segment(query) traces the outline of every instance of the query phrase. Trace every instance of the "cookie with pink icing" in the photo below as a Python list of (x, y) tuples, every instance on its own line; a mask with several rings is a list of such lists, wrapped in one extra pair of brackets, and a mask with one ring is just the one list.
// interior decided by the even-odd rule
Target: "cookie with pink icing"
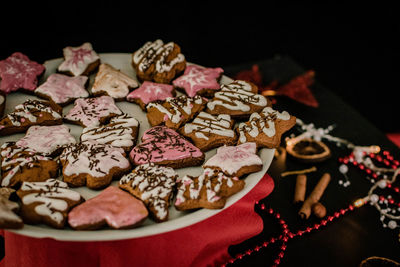
[(175, 182), (178, 177), (177, 173), (172, 168), (159, 166), (152, 163), (147, 163), (137, 167), (130, 173), (121, 178), (119, 187), (127, 191), (144, 202), (149, 211), (151, 217), (157, 222), (162, 222), (168, 220), (169, 214), (170, 198), (171, 200), (174, 189)]
[(88, 141), (81, 143), (69, 145), (63, 151), (60, 156), (60, 161), (62, 165), (63, 181), (74, 187), (85, 186), (91, 189), (100, 189), (110, 185), (111, 181), (120, 177), (124, 174), (129, 171), (131, 167), (129, 161), (125, 157), (124, 150), (110, 145), (97, 143), (96, 141), (88, 140)]
[(266, 107), (259, 113), (255, 113), (251, 114), (249, 121), (240, 123), (237, 128), (238, 136), (239, 134), (238, 144), (242, 144), (248, 142), (255, 142), (258, 148), (266, 147), (267, 148), (275, 148), (279, 146), (281, 142), (281, 137), (284, 133), (292, 128), (296, 123), (296, 117), (291, 115), (285, 111), (281, 112), (277, 111), (270, 107)]
[(240, 145), (234, 146), (223, 146), (217, 149), (217, 153), (208, 160), (203, 166), (203, 168), (217, 168), (223, 171), (227, 175), (240, 177), (246, 174), (259, 171), (262, 169), (263, 164), (261, 158), (257, 154), (257, 147), (255, 143), (245, 143)]
[(173, 86), (168, 84), (154, 83), (155, 82), (144, 81), (140, 87), (132, 91), (127, 97), (127, 101), (132, 102), (139, 104), (142, 110), (146, 110), (146, 105), (153, 102), (158, 101), (162, 101), (175, 96), (175, 92)]
[(36, 95), (42, 98), (50, 100), (62, 106), (66, 105), (78, 98), (85, 98), (89, 96), (89, 92), (85, 89), (85, 85), (88, 80), (88, 76), (81, 76), (71, 77), (66, 75), (60, 74), (55, 73), (50, 75), (47, 79), (45, 83), (41, 84), (35, 91)]
[(66, 224), (68, 212), (75, 206), (83, 202), (84, 198), (77, 192), (70, 189), (66, 183), (55, 179), (49, 179), (43, 182), (24, 182), (21, 187), (17, 192), (18, 195), (21, 200), (21, 216), (26, 224), (38, 224), (42, 223), (58, 229), (64, 228)]
[(203, 97), (197, 95), (192, 98), (185, 95), (181, 95), (173, 98), (169, 97), (163, 101), (150, 103), (147, 106), (147, 118), (151, 126), (164, 125), (170, 128), (174, 129), (178, 129), (180, 126), (194, 118), (206, 105), (206, 99), (202, 98)]
[(214, 96), (207, 104), (207, 112), (214, 115), (223, 114), (229, 114), (232, 118), (237, 119), (247, 119), (251, 114), (255, 112), (259, 112), (265, 107), (270, 105), (269, 101), (263, 96), (258, 93), (258, 87), (255, 85), (253, 83), (241, 80), (236, 80), (230, 83), (222, 85), (220, 90), (214, 94)]
[(25, 55), (19, 52), (16, 52), (6, 59), (0, 61), (0, 90), (8, 94), (8, 93), (16, 91), (20, 89), (24, 91), (29, 93), (34, 91), (38, 84), (38, 77), (42, 75), (45, 70), (44, 66), (36, 62), (31, 60)]
[(162, 40), (159, 39), (153, 42), (146, 42), (143, 46), (133, 53), (132, 58), (132, 65), (136, 72), (139, 79), (143, 81), (153, 81), (159, 83), (164, 83), (168, 84), (179, 74), (184, 71), (186, 64), (186, 60), (179, 47), (176, 43), (170, 42), (165, 44)]
[(68, 46), (63, 49), (64, 61), (58, 66), (57, 70), (62, 73), (72, 76), (88, 75), (97, 69), (100, 63), (100, 58), (97, 53), (93, 49), (91, 43), (86, 42), (80, 46), (74, 47)]
[(215, 209), (220, 209), (224, 207), (228, 197), (238, 192), (244, 188), (245, 182), (234, 176), (229, 176), (218, 170), (206, 168), (200, 176), (196, 177), (187, 175), (177, 181), (177, 191), (175, 203), (175, 208), (180, 211), (191, 210), (200, 208)]
[(122, 111), (116, 106), (113, 98), (109, 96), (100, 96), (100, 97), (81, 99), (76, 99), (74, 103), (74, 107), (64, 116), (64, 120), (68, 122), (80, 125), (84, 127), (94, 126), (98, 126), (114, 116), (121, 115)]
[(122, 229), (133, 228), (140, 225), (148, 217), (148, 212), (143, 202), (120, 189), (113, 186), (109, 186), (98, 195), (75, 207), (68, 213), (68, 222), (71, 227), (76, 230), (93, 230), (103, 228), (104, 226), (108, 226), (114, 229)]
[(234, 122), (228, 114), (221, 114), (217, 116), (204, 112), (200, 112), (196, 117), (191, 123), (187, 123), (177, 131), (188, 138), (200, 149), (204, 152), (223, 145), (234, 145), (237, 141), (237, 136), (235, 132), (232, 128), (234, 124)]
[(156, 126), (145, 131), (142, 137), (142, 143), (134, 147), (130, 153), (131, 162), (135, 165), (139, 165), (147, 163), (153, 163), (174, 168), (180, 168), (192, 166), (197, 166), (202, 164), (204, 160), (204, 154), (200, 149), (196, 147), (175, 131), (164, 126)]
[(16, 142), (17, 146), (30, 149), (36, 152), (46, 156), (54, 156), (60, 153), (65, 146), (71, 144), (75, 144), (76, 142), (75, 138), (70, 134), (70, 129), (65, 125), (57, 125), (55, 126), (33, 126), (28, 129), (25, 136)]
[(110, 65), (106, 63), (100, 64), (99, 70), (96, 75), (94, 83), (91, 90), (94, 95), (106, 95), (110, 96), (119, 101), (124, 100), (131, 90), (138, 87), (139, 83), (136, 78), (131, 77)]
[(3, 117), (0, 121), (0, 136), (5, 135), (24, 132), (30, 127), (36, 125), (48, 126), (53, 125), (57, 125), (62, 124), (62, 107), (51, 101), (44, 101), (27, 99), (24, 103), (15, 106), (15, 110)]
[(183, 90), (190, 97), (197, 95), (208, 97), (212, 97), (216, 91), (220, 89), (221, 87), (218, 81), (223, 73), (225, 71), (221, 68), (206, 68), (199, 66), (195, 65), (191, 65), (186, 67), (184, 74), (173, 81), (173, 85), (177, 88)]
[(20, 147), (15, 144), (15, 142), (6, 142), (0, 147), (1, 161), (1, 169), (2, 177), (0, 178), (2, 187), (15, 187), (26, 181), (34, 182), (47, 180), (49, 178), (58, 176), (57, 175), (59, 167), (57, 162), (51, 158), (44, 156), (29, 148)]

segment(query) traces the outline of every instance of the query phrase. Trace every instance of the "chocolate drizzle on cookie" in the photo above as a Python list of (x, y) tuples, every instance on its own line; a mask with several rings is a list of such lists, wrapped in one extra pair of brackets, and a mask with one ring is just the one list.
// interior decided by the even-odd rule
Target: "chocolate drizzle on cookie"
[(185, 124), (184, 129), (184, 133), (187, 134), (194, 132), (196, 137), (202, 139), (209, 140), (209, 136), (216, 135), (228, 137), (234, 137), (234, 132), (231, 128), (232, 123), (230, 116), (226, 114), (222, 114), (217, 116), (214, 116), (210, 114), (205, 112), (201, 112), (193, 121), (192, 123)]
[(129, 191), (142, 200), (150, 211), (150, 214), (154, 217), (156, 221), (164, 221), (168, 219), (168, 213), (169, 203), (172, 196), (172, 192), (178, 175), (176, 173), (172, 168), (158, 166), (151, 163), (141, 165), (135, 168), (133, 172), (121, 178), (120, 183), (121, 188)]

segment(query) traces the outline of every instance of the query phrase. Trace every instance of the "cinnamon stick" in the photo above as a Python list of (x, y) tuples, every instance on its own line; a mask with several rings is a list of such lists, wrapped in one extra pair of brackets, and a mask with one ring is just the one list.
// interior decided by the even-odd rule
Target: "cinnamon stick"
[(313, 205), (319, 201), (328, 185), (331, 179), (331, 177), (329, 173), (325, 173), (320, 179), (316, 186), (315, 186), (313, 190), (306, 200), (304, 202), (298, 214), (299, 214), (301, 218), (306, 219), (310, 217), (311, 213), (311, 209)]
[(306, 189), (307, 177), (305, 174), (299, 174), (296, 179), (296, 183), (294, 197), (294, 204), (302, 202), (304, 202), (305, 198)]

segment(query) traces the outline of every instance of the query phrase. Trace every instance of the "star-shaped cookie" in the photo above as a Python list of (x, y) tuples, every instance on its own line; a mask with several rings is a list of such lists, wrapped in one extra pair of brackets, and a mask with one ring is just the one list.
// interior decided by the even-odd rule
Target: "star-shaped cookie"
[(148, 212), (143, 202), (120, 189), (113, 186), (109, 186), (99, 194), (76, 207), (72, 209), (68, 215), (68, 223), (73, 229), (80, 230), (95, 230), (107, 225), (114, 229), (124, 229), (136, 227), (142, 223), (148, 216)]
[(127, 101), (132, 102), (139, 104), (143, 111), (146, 109), (146, 105), (152, 102), (158, 101), (158, 100), (162, 101), (170, 97), (171, 99), (175, 94), (175, 92), (172, 85), (167, 84), (163, 84), (146, 81), (144, 81), (140, 87), (132, 91), (127, 97)]
[(85, 98), (89, 96), (89, 92), (85, 89), (85, 85), (88, 80), (88, 76), (80, 76), (72, 77), (65, 75), (56, 73), (51, 75), (47, 78), (46, 82), (41, 85), (35, 90), (35, 94), (40, 97), (51, 100), (60, 105), (64, 106), (68, 104), (74, 100), (78, 98)]
[(239, 136), (238, 144), (242, 144), (248, 142), (255, 142), (258, 148), (266, 147), (269, 148), (275, 148), (280, 145), (281, 139), (282, 134), (291, 129), (296, 123), (296, 117), (291, 115), (287, 111), (279, 112), (275, 110), (270, 107), (266, 107), (259, 113), (253, 113), (250, 117), (249, 121), (240, 123), (237, 129)]
[(64, 73), (71, 76), (88, 75), (96, 69), (100, 63), (100, 58), (97, 54), (93, 49), (92, 44), (87, 42), (78, 47), (73, 47), (69, 46), (64, 48), (63, 51), (64, 57), (64, 61), (59, 65), (58, 70), (59, 72)]
[(124, 100), (131, 90), (139, 86), (137, 79), (129, 76), (119, 70), (116, 69), (112, 66), (106, 63), (100, 64), (99, 70), (96, 75), (94, 83), (91, 90), (94, 95), (100, 95), (104, 94), (112, 97), (117, 100)]
[(211, 97), (214, 95), (215, 91), (219, 90), (221, 86), (218, 82), (221, 76), (224, 72), (222, 68), (206, 68), (195, 65), (191, 65), (186, 67), (184, 74), (173, 81), (173, 85), (177, 88), (183, 89), (188, 96), (191, 97), (195, 96), (196, 94), (207, 97)]
[(246, 174), (262, 170), (261, 169), (263, 164), (261, 158), (256, 154), (257, 150), (256, 143), (245, 143), (240, 145), (234, 146), (225, 146), (217, 148), (217, 153), (208, 160), (203, 166), (205, 168), (217, 168), (221, 169), (224, 173), (228, 175), (240, 177)]
[(196, 177), (187, 175), (177, 181), (177, 192), (175, 206), (177, 210), (189, 210), (201, 208), (214, 209), (219, 209), (224, 207), (226, 202), (226, 198), (238, 192), (244, 188), (245, 182), (237, 177), (226, 175), (220, 171), (208, 168), (207, 167), (200, 176)]
[(36, 89), (38, 82), (38, 76), (42, 75), (45, 70), (44, 66), (34, 61), (32, 61), (25, 55), (19, 52), (14, 52), (11, 56), (4, 60), (0, 61), (0, 90), (7, 94), (16, 90), (21, 89), (26, 91), (31, 92)]

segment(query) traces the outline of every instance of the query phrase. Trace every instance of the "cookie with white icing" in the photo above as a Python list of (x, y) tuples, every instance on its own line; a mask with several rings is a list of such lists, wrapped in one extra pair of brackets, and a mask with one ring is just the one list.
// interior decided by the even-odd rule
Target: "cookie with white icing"
[(85, 98), (89, 96), (88, 91), (84, 88), (88, 80), (88, 76), (80, 76), (72, 77), (62, 74), (54, 73), (47, 78), (46, 82), (42, 84), (35, 90), (35, 94), (40, 97), (49, 100), (51, 100), (61, 106), (65, 106), (73, 101), (78, 98)]
[(58, 66), (57, 70), (62, 73), (72, 76), (88, 75), (92, 73), (92, 72), (96, 70), (100, 63), (100, 58), (97, 53), (93, 49), (91, 43), (86, 42), (80, 46), (74, 47), (68, 46), (63, 49), (64, 61)]
[(100, 96), (100, 97), (81, 99), (76, 99), (74, 103), (74, 107), (64, 116), (64, 120), (71, 123), (80, 125), (84, 127), (98, 126), (104, 123), (111, 118), (118, 115), (122, 115), (122, 111), (117, 107), (113, 98), (109, 96)]
[(6, 94), (2, 91), (0, 91), (0, 118), (2, 118), (3, 117), (6, 104)]
[(0, 229), (19, 229), (23, 227), (23, 223), (22, 219), (15, 213), (19, 211), (19, 204), (13, 201), (9, 200), (10, 199), (10, 195), (16, 191), (14, 189), (8, 188), (2, 187), (4, 188), (0, 188)]
[(131, 167), (129, 161), (125, 157), (124, 150), (110, 145), (97, 143), (96, 141), (88, 140), (88, 141), (67, 146), (60, 155), (60, 161), (62, 165), (63, 181), (74, 187), (86, 186), (91, 189), (100, 189), (109, 185), (113, 179), (117, 179), (130, 170)]
[(186, 123), (184, 126), (180, 128), (178, 132), (184, 136), (190, 139), (195, 145), (197, 147), (204, 152), (208, 151), (214, 148), (224, 145), (234, 145), (237, 141), (237, 136), (235, 132), (232, 128), (234, 124), (234, 122), (228, 114), (212, 115), (208, 113), (204, 112), (200, 112), (196, 117), (191, 123)]
[(49, 179), (43, 182), (24, 182), (21, 187), (17, 192), (18, 195), (21, 200), (21, 216), (24, 222), (30, 224), (38, 224), (42, 223), (58, 229), (64, 228), (65, 224), (66, 224), (68, 212), (75, 206), (83, 202), (84, 200), (82, 196), (77, 192), (70, 189), (66, 183), (55, 179)]
[(71, 144), (75, 144), (76, 142), (75, 138), (70, 134), (70, 129), (65, 125), (58, 125), (54, 126), (31, 126), (27, 131), (25, 136), (16, 142), (17, 146), (30, 149), (40, 154), (47, 156), (55, 156), (61, 153), (61, 152), (65, 146)]
[(143, 109), (141, 110), (146, 110), (146, 105), (152, 102), (158, 101), (162, 101), (175, 96), (175, 91), (172, 85), (166, 84), (157, 83), (146, 81), (144, 81), (139, 88), (132, 91), (127, 97), (127, 101), (136, 103)]
[(221, 88), (219, 80), (222, 75), (224, 71), (222, 68), (207, 68), (195, 65), (191, 65), (186, 67), (184, 74), (180, 76), (176, 79), (173, 82), (174, 87), (178, 88), (186, 93), (189, 97), (193, 97), (196, 95), (200, 95), (206, 97), (213, 97), (214, 93)]
[(179, 74), (184, 71), (186, 64), (186, 60), (179, 46), (173, 42), (165, 43), (159, 39), (153, 42), (146, 42), (143, 46), (133, 53), (132, 58), (132, 65), (136, 72), (139, 79), (143, 81), (151, 81), (168, 84)]
[(245, 143), (240, 145), (234, 146), (222, 146), (217, 149), (217, 153), (208, 160), (203, 166), (203, 168), (217, 168), (224, 172), (227, 175), (239, 177), (251, 173), (256, 172), (261, 170), (263, 165), (261, 158), (257, 154), (257, 148), (256, 143)]
[(96, 75), (94, 83), (91, 90), (94, 95), (106, 95), (110, 96), (116, 100), (120, 101), (124, 100), (131, 90), (138, 87), (139, 84), (136, 78), (131, 77), (110, 65), (106, 63), (102, 63), (99, 68), (99, 70)]
[(104, 144), (109, 144), (116, 147), (121, 147), (128, 153), (136, 143), (139, 130), (139, 122), (134, 118), (126, 114), (123, 114), (118, 116), (111, 118), (109, 123), (105, 125), (101, 126), (97, 126), (89, 127), (84, 128), (80, 138), (81, 141), (94, 140), (99, 143)]
[(51, 101), (46, 101), (34, 100), (28, 99), (23, 103), (16, 106), (14, 111), (10, 113), (3, 117), (0, 121), (0, 136), (23, 132), (24, 132), (30, 127), (36, 125), (48, 126), (53, 125), (57, 125), (62, 124), (62, 108), (58, 105)]
[(38, 84), (38, 80), (41, 75), (45, 72), (45, 67), (43, 65), (31, 60), (25, 55), (19, 52), (12, 53), (12, 55), (5, 59), (0, 61), (0, 91), (1, 91), (7, 94), (19, 90), (21, 90), (27, 93), (32, 93), (36, 88)]
[(164, 101), (160, 102), (151, 103), (147, 105), (147, 117), (149, 122), (151, 126), (164, 125), (170, 128), (174, 129), (178, 129), (180, 126), (194, 118), (206, 105), (206, 100), (200, 96), (196, 96), (192, 98), (185, 96), (187, 95), (182, 95), (177, 97), (172, 98), (168, 98)]
[(224, 207), (226, 202), (226, 198), (238, 192), (244, 188), (245, 182), (234, 176), (227, 176), (222, 172), (214, 169), (206, 168), (200, 176), (196, 177), (187, 175), (177, 181), (177, 191), (175, 203), (175, 208), (180, 211), (197, 209), (199, 208), (216, 209), (220, 209)]
[(255, 142), (258, 148), (266, 147), (267, 148), (275, 148), (279, 146), (281, 141), (281, 137), (284, 133), (292, 128), (296, 123), (296, 117), (291, 115), (287, 111), (280, 112), (275, 110), (270, 107), (266, 107), (259, 113), (253, 113), (250, 117), (249, 121), (240, 123), (237, 128), (238, 136), (239, 134), (238, 144), (242, 144), (248, 142)]
[(142, 201), (134, 197), (128, 193), (114, 186), (110, 186), (94, 197), (75, 207), (68, 213), (68, 222), (71, 227), (76, 230), (92, 230), (99, 229), (107, 225), (114, 229), (122, 229), (133, 228), (140, 225), (148, 216), (148, 211)]
[(46, 180), (52, 177), (57, 177), (59, 166), (57, 162), (51, 158), (42, 155), (31, 149), (17, 146), (14, 142), (6, 142), (0, 147), (1, 159), (1, 170), (2, 174), (1, 181), (1, 186), (6, 187), (15, 187), (25, 181), (33, 182)]
[(176, 180), (178, 176), (176, 172), (172, 168), (159, 166), (150, 163), (137, 166), (132, 172), (126, 175), (121, 178), (119, 187), (127, 191), (144, 202), (149, 211), (151, 217), (157, 222), (162, 222), (168, 220), (170, 201), (171, 200)]
[(255, 112), (259, 112), (265, 107), (269, 105), (268, 100), (263, 96), (257, 93), (258, 91), (258, 87), (252, 83), (245, 81), (240, 80), (236, 80), (228, 84), (221, 86), (221, 90), (215, 93), (213, 99), (207, 103), (207, 113), (218, 115), (219, 114), (229, 114), (234, 119), (247, 119), (251, 114)]

